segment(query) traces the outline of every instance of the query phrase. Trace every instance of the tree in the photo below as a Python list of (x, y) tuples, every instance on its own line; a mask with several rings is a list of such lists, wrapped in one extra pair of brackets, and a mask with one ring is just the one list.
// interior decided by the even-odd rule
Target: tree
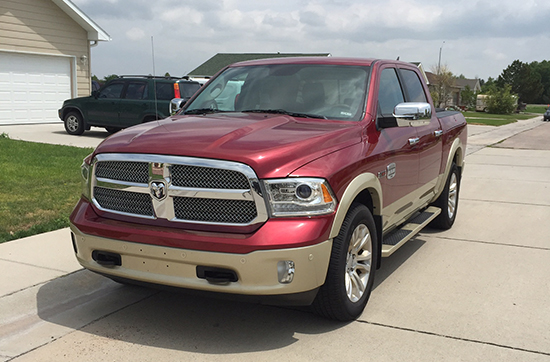
[(511, 86), (507, 84), (502, 87), (493, 86), (487, 91), (488, 96), (486, 101), (487, 107), (489, 113), (498, 114), (507, 114), (511, 113), (516, 109), (517, 101), (516, 97), (511, 93)]
[(541, 96), (544, 90), (541, 81), (541, 75), (532, 70), (531, 66), (516, 59), (513, 63), (503, 70), (497, 81), (498, 86), (502, 88), (506, 84), (511, 85), (511, 92), (518, 94), (519, 100), (520, 102), (535, 103)]
[(476, 102), (476, 93), (472, 90), (471, 89), (469, 85), (466, 85), (464, 89), (461, 91), (461, 95), (462, 104), (466, 106), (469, 109), (475, 108)]
[(119, 78), (119, 76), (115, 74), (110, 74), (112, 75), (105, 76), (102, 81), (104, 83), (105, 83), (113, 79)]
[(541, 83), (543, 87), (543, 91), (542, 94), (536, 102), (537, 103), (547, 104), (550, 103), (550, 61), (545, 60), (541, 62), (534, 62), (530, 63), (531, 69), (538, 74), (541, 78)]
[(455, 77), (446, 65), (443, 65), (440, 67), (435, 66), (431, 68), (431, 71), (434, 75), (434, 80), (433, 84), (434, 88), (431, 93), (435, 104), (440, 106), (445, 106), (450, 99), (451, 101), (451, 95), (452, 87), (455, 83)]

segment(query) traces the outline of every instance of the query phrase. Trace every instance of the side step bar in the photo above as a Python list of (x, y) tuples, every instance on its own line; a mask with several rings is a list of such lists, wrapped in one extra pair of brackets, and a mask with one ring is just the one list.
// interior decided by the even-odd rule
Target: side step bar
[(408, 223), (404, 224), (399, 228), (394, 230), (383, 238), (382, 251), (382, 257), (388, 257), (409, 240), (417, 234), (427, 225), (441, 213), (441, 209), (433, 206), (426, 209), (412, 218), (408, 220)]

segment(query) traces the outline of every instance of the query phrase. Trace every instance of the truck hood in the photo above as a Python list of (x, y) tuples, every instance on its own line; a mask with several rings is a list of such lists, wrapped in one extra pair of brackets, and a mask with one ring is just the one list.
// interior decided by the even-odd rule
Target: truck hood
[(295, 118), (290, 116), (269, 114), (223, 113), (222, 114), (189, 116), (176, 116), (132, 127), (115, 134), (103, 141), (94, 153), (144, 153), (196, 157), (235, 161), (247, 164), (252, 167), (260, 178), (270, 178), (285, 177), (298, 168), (316, 159), (361, 141), (361, 123), (311, 119)]

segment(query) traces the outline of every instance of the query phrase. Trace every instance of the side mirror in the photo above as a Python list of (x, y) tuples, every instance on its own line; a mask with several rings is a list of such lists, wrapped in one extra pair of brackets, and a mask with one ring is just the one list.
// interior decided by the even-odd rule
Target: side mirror
[(181, 109), (185, 104), (188, 99), (179, 98), (175, 98), (170, 101), (170, 114), (173, 115), (174, 115), (181, 110)]
[(98, 98), (99, 94), (99, 91), (97, 90), (93, 90), (95, 91), (92, 91), (91, 95), (96, 98)]
[(432, 109), (430, 103), (416, 102), (399, 103), (394, 109), (393, 115), (397, 121), (398, 127), (417, 127), (429, 124), (431, 120), (432, 113)]

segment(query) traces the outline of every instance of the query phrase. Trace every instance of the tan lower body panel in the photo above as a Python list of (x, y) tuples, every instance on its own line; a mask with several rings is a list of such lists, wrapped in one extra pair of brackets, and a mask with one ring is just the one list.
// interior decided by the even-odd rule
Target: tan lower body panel
[[(324, 283), (328, 267), (332, 244), (331, 240), (307, 247), (256, 251), (248, 254), (235, 254), (190, 250), (135, 243), (83, 234), (72, 224), (71, 230), (75, 237), (76, 246), (78, 251), (76, 255), (79, 262), (83, 267), (103, 274), (145, 282), (206, 291), (250, 295), (275, 295), (299, 293), (313, 290)], [(239, 281), (225, 284), (214, 284), (196, 276), (196, 266), (203, 266), (230, 269), (236, 272)], [(93, 250), (103, 251), (120, 254), (122, 259), (122, 266), (102, 266), (92, 259)], [(293, 281), (287, 284), (282, 284), (278, 282), (277, 262), (291, 259), (295, 264), (295, 273)]]

